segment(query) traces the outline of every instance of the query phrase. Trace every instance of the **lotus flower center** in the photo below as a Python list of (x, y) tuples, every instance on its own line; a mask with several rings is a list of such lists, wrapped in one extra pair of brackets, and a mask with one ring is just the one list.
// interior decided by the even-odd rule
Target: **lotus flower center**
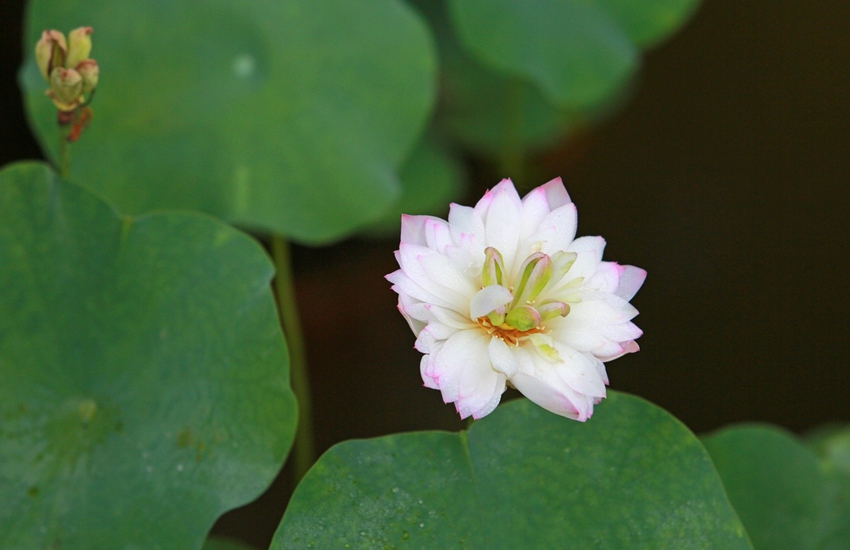
[(502, 340), (508, 344), (518, 346), (520, 342), (533, 334), (547, 333), (545, 326), (539, 326), (526, 330), (521, 330), (504, 323), (498, 326), (494, 326), (488, 316), (483, 316), (477, 319), (477, 323), (485, 332)]
[[(579, 286), (582, 280), (578, 278), (563, 285), (562, 281), (576, 259), (576, 253), (560, 251), (550, 256), (541, 252), (535, 252), (525, 259), (516, 277), (511, 277), (506, 270), (502, 256), (494, 247), (488, 247), (485, 251), (485, 260), (481, 275), (481, 289), (497, 284), (503, 293), (510, 291), (509, 302), (476, 319), (477, 324), (486, 332), (510, 344), (517, 345), (522, 341), (535, 335), (548, 333), (543, 323), (558, 317), (566, 317), (571, 309), (567, 301), (575, 302), (574, 292), (566, 292)], [(556, 286), (560, 287), (555, 293), (556, 298), (546, 299), (546, 294)]]

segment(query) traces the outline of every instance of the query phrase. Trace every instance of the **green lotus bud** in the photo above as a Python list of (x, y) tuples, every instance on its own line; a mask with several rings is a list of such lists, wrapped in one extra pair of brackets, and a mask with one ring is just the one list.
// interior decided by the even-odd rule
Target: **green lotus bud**
[(42, 75), (46, 80), (50, 81), (50, 76), (55, 68), (64, 66), (67, 49), (65, 37), (61, 32), (54, 30), (45, 30), (36, 45), (35, 54), (37, 64)]
[(66, 63), (66, 67), (75, 68), (82, 61), (89, 57), (92, 47), (91, 35), (93, 31), (92, 27), (80, 27), (69, 32), (69, 40)]
[(552, 262), (549, 256), (540, 252), (536, 252), (529, 256), (525, 261), (521, 269), (521, 276), (520, 281), (516, 288), (515, 295), (514, 305), (516, 305), (535, 300), (540, 293), (546, 286), (551, 278), (552, 270)]
[(551, 256), (553, 268), (551, 280), (551, 285), (557, 285), (570, 269), (575, 262), (578, 255), (574, 252), (558, 251)]
[(505, 275), (505, 269), (502, 256), (499, 251), (492, 247), (485, 248), (485, 261), (482, 270), (482, 284), (486, 287), (495, 284), (502, 285)]
[(83, 85), (83, 80), (80, 74), (74, 69), (56, 68), (51, 72), (50, 83), (50, 89), (47, 94), (53, 99), (55, 105), (62, 111), (69, 111), (75, 109), (81, 102), (81, 96)]
[(559, 317), (566, 317), (570, 311), (570, 306), (563, 302), (555, 300), (547, 300), (536, 307), (541, 317), (541, 323), (544, 323), (552, 319)]
[(505, 319), (506, 323), (520, 331), (528, 331), (540, 325), (541, 317), (535, 308), (528, 306), (521, 306), (511, 310), (507, 315)]
[(488, 314), (488, 318), (493, 327), (498, 327), (505, 323), (506, 317), (506, 306), (501, 306)]
[(99, 67), (96, 61), (92, 59), (85, 59), (76, 65), (76, 70), (82, 78), (83, 83), (82, 90), (82, 94), (88, 94), (95, 88), (98, 82), (99, 72)]

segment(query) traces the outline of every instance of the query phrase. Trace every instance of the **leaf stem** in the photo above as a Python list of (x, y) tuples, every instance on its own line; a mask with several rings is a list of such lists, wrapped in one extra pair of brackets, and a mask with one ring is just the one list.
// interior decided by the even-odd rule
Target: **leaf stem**
[(281, 321), (289, 350), (291, 383), (298, 402), (299, 409), (298, 424), (293, 453), (294, 476), (296, 485), (314, 462), (316, 458), (312, 417), (311, 399), (304, 337), (299, 317), (292, 266), (290, 245), (286, 239), (275, 234), (271, 241), (272, 256), (277, 271), (274, 283)]
[(506, 123), (502, 140), (502, 146), (499, 161), (499, 167), (501, 171), (500, 177), (511, 178), (518, 187), (522, 187), (524, 180), (524, 168), (525, 164), (524, 151), (525, 145), (523, 136), (524, 132), (523, 108), (524, 96), (523, 82), (514, 78), (508, 85), (508, 94), (504, 108), (506, 113)]

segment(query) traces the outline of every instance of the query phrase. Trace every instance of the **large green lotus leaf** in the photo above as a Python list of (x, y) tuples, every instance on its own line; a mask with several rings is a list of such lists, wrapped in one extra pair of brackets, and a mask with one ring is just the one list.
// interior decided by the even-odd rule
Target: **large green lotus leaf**
[(694, 10), (698, 0), (528, 0), (521, 2), (510, 0), (449, 0), (451, 17), (463, 44), (480, 59), (498, 71), (517, 77), (531, 79), (558, 107), (583, 109), (595, 106), (616, 93), (638, 69), (640, 62), (640, 47), (655, 43), (680, 26)]
[(559, 109), (546, 99), (532, 83), (494, 71), (481, 63), (461, 47), (450, 24), (445, 0), (410, 0), (429, 22), (438, 46), (441, 74), (441, 95), (437, 118), (438, 126), (446, 129), (465, 146), (479, 153), (496, 157), (507, 149), (540, 149), (553, 144), (569, 132), (579, 119), (579, 113)]
[(850, 426), (837, 424), (832, 426), (826, 426), (817, 430), (807, 438), (807, 443), (823, 460), (832, 465), (838, 470), (850, 476)]
[[(26, 51), (31, 51), (43, 28), (67, 30), (80, 25), (94, 26), (92, 57), (100, 64), (100, 82), (94, 99), (94, 122), (74, 146), (71, 177), (101, 191), (123, 211), (133, 214), (161, 208), (199, 209), (253, 229), (286, 234), (299, 241), (320, 242), (339, 238), (376, 219), (397, 200), (400, 191), (397, 172), (424, 127), (435, 96), (435, 56), (426, 27), (411, 9), (398, 0), (283, 0), (279, 1), (213, 0), (201, 3), (185, 0), (32, 0), (28, 10)], [(46, 153), (55, 160), (58, 151), (55, 107), (43, 94), (46, 86), (29, 54), (20, 75), (32, 125)]]
[(722, 479), (728, 495), (747, 530), (756, 550), (845, 550), (850, 547), (850, 477), (818, 459), (816, 455), (794, 436), (776, 427), (746, 425), (725, 429), (702, 439)]
[(43, 164), (16, 164), (0, 172), (0, 496), (0, 547), (7, 549), (199, 549), (218, 515), (257, 497), (275, 477), (292, 443), (296, 418), (295, 400), (289, 386), (286, 350), (269, 285), (273, 269), (261, 247), (248, 236), (216, 220), (197, 214), (163, 213), (134, 218), (119, 216), (106, 202), (87, 191), (60, 180)]
[(376, 237), (399, 236), (401, 214), (414, 214), (445, 215), (451, 201), (459, 198), (464, 177), (463, 169), (458, 159), (432, 136), (420, 142), (401, 171), (402, 195), (400, 199), (384, 216), (379, 222), (368, 227), (362, 234), (369, 236)]
[(581, 424), (551, 414), (524, 400), (510, 401), (463, 433), (427, 432), (403, 434), (369, 440), (344, 442), (328, 451), (311, 469), (296, 490), (272, 544), (272, 550), (348, 548), (352, 549), (401, 548), (419, 549), (460, 548), (469, 550), (634, 549), (707, 549), (730, 550), (750, 548), (745, 533), (727, 499), (709, 457), (695, 436), (666, 412), (638, 398), (612, 392), (589, 423)]

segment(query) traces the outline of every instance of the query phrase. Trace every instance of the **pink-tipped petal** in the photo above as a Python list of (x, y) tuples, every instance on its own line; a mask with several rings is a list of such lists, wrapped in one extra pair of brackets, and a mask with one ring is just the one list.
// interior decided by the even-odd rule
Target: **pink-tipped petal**
[(601, 292), (614, 293), (618, 288), (620, 284), (622, 272), (622, 267), (613, 262), (600, 262), (594, 274), (584, 282), (583, 288), (588, 289), (593, 289)]
[(540, 246), (540, 251), (549, 255), (561, 250), (567, 250), (575, 236), (577, 225), (577, 211), (574, 204), (569, 203), (549, 213), (541, 221), (537, 230), (528, 237), (527, 242), (533, 246)]
[(526, 239), (533, 233), (537, 231), (541, 221), (551, 212), (550, 206), (548, 202), (545, 189), (538, 187), (527, 194), (522, 200), (522, 207), (521, 218), (522, 222), (521, 233), (521, 238)]
[(593, 276), (597, 267), (601, 261), (606, 242), (602, 237), (597, 236), (595, 237), (581, 237), (573, 241), (565, 250), (577, 253), (577, 259), (568, 273), (570, 278), (581, 277), (588, 279)]
[[(490, 366), (487, 351), (488, 338), (478, 330), (472, 329), (457, 332), (444, 342), (437, 353), (433, 355), (433, 366), (429, 371), (430, 376), (437, 381), (445, 402), (455, 402), (461, 399), (478, 399), (482, 406), (490, 399), (493, 386), (493, 378), (498, 375)], [(482, 391), (487, 395), (482, 397), (478, 394)]]
[(492, 190), (493, 199), (485, 218), (486, 236), (486, 246), (495, 248), (501, 253), (506, 266), (513, 265), (519, 241), (521, 223), (520, 218), (521, 202), (512, 184), (508, 185), (501, 184)]
[(618, 286), (615, 294), (627, 301), (630, 301), (642, 286), (646, 278), (647, 274), (646, 270), (629, 265), (620, 266), (621, 272)]
[(431, 217), (427, 216), (409, 215), (403, 214), (401, 218), (401, 236), (400, 241), (404, 243), (408, 243), (426, 246), (425, 231), (425, 223)]
[(427, 246), (441, 254), (445, 254), (448, 247), (453, 247), (454, 245), (449, 226), (447, 222), (438, 218), (430, 217), (425, 222), (424, 233)]
[(554, 210), (562, 206), (572, 202), (566, 189), (560, 177), (556, 177), (540, 187), (540, 189), (544, 189), (550, 210)]
[(522, 373), (517, 373), (511, 380), (512, 384), (527, 398), (539, 406), (553, 413), (575, 420), (584, 421), (589, 417), (589, 413), (586, 401), (577, 394), (564, 385), (562, 391), (538, 378)]
[[(465, 250), (472, 255), (477, 255), (484, 251), (486, 234), (484, 222), (480, 215), (477, 214), (473, 208), (454, 204), (450, 204), (449, 226), (453, 241), (457, 246)], [(482, 257), (479, 261), (483, 261)]]
[(429, 362), (430, 357), (428, 355), (424, 355), (420, 362), (420, 372), (423, 383), (427, 388), (434, 389), (439, 389), (439, 387), (436, 380), (435, 380), (427, 373), (427, 369)]

